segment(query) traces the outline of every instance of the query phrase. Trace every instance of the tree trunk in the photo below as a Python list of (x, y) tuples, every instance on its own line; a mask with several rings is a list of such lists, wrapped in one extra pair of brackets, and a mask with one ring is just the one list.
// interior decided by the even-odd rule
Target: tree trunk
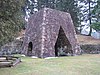
[(89, 36), (91, 36), (92, 31), (91, 24), (91, 9), (90, 2), (91, 4), (90, 0), (88, 0), (89, 2), (89, 19), (90, 27), (90, 31), (88, 35)]

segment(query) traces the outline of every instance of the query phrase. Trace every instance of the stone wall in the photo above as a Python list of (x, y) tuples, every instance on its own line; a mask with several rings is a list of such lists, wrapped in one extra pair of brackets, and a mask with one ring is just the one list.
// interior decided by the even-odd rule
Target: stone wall
[(96, 45), (90, 44), (84, 44), (86, 45), (81, 45), (82, 53), (93, 54), (100, 54), (100, 44)]
[(6, 55), (19, 54), (21, 53), (22, 43), (22, 41), (15, 40), (15, 41), (8, 43), (1, 47), (0, 52), (0, 57), (2, 55)]

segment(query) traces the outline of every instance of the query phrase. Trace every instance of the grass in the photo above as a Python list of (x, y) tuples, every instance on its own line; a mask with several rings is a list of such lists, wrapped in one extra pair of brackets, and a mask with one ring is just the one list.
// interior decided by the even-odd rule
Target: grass
[(69, 57), (62, 57), (50, 59), (35, 59), (28, 57), (21, 57), (22, 61), (21, 63), (14, 67), (10, 68), (0, 68), (0, 75), (100, 75), (100, 54), (92, 54), (94, 55), (86, 54), (88, 55), (84, 55), (72, 57), (71, 56)]

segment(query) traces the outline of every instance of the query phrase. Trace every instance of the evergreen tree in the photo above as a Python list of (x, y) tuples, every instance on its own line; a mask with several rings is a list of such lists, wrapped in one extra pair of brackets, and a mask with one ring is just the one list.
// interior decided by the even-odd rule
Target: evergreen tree
[(17, 0), (0, 0), (0, 46), (3, 44), (13, 40), (15, 38), (13, 37), (17, 35), (15, 34), (19, 31), (21, 31), (19, 30), (23, 27), (24, 23), (24, 18), (22, 13), (22, 9), (21, 9), (24, 5), (24, 0), (19, 0), (21, 1)]
[[(82, 21), (86, 22), (89, 21), (89, 25), (90, 25), (92, 24), (93, 20), (93, 16), (92, 12), (96, 3), (96, 1), (90, 0), (80, 0), (80, 3), (84, 3), (79, 6), (84, 10), (81, 10), (81, 13), (82, 17), (81, 15), (82, 19), (81, 17)], [(89, 37), (91, 34), (92, 30), (91, 25), (90, 28)]]
[(94, 20), (94, 21), (91, 25), (91, 27), (98, 31), (100, 31), (100, 0), (97, 0), (97, 3), (94, 8), (92, 12)]
[(55, 1), (57, 0), (37, 0), (38, 4), (38, 10), (40, 10), (40, 9), (45, 7), (54, 9), (55, 7)]
[(100, 0), (97, 0), (97, 2), (92, 12), (93, 16), (94, 19), (95, 17), (95, 22), (100, 22)]

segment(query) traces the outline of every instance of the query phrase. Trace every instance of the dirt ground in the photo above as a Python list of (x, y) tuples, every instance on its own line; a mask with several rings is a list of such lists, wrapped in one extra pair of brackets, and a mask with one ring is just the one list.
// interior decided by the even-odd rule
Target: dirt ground
[(80, 35), (76, 35), (77, 37), (78, 42), (81, 44), (100, 44), (100, 39), (94, 39), (94, 38), (90, 36)]

